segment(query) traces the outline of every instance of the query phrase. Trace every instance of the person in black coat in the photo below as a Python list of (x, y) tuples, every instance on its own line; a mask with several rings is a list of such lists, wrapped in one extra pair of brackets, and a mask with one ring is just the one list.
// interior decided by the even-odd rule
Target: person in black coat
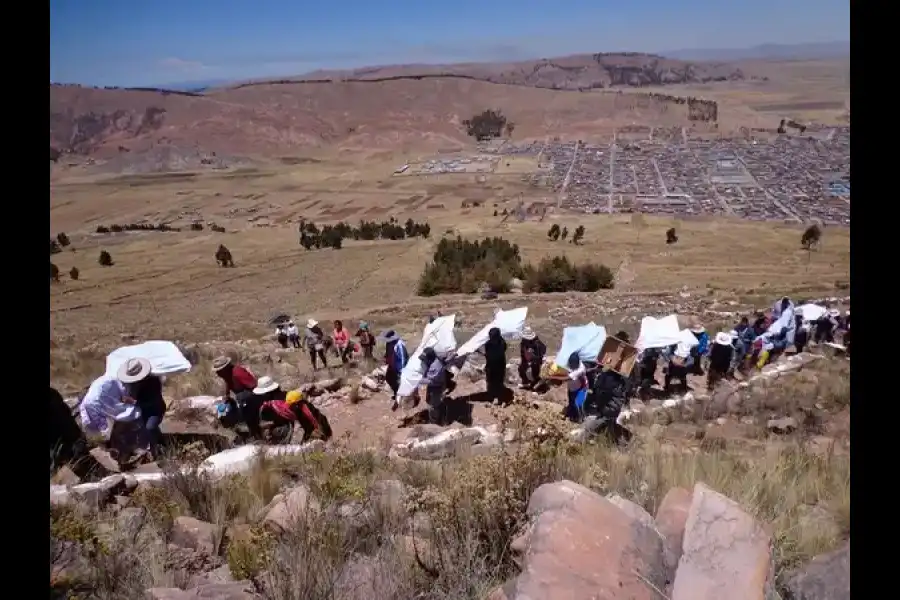
[(546, 354), (546, 346), (543, 342), (530, 327), (525, 327), (522, 334), (522, 339), (520, 345), (520, 362), (518, 370), (521, 382), (521, 386), (525, 389), (531, 389), (540, 382), (540, 372), (544, 357)]
[(733, 338), (729, 333), (719, 332), (715, 337), (714, 342), (711, 346), (709, 368), (707, 376), (707, 388), (711, 391), (721, 379), (725, 377), (731, 368), (733, 356), (734, 356)]
[(627, 378), (616, 372), (609, 370), (604, 370), (598, 374), (594, 381), (592, 392), (592, 405), (596, 407), (596, 418), (585, 420), (585, 430), (592, 435), (606, 433), (613, 442), (626, 442), (631, 439), (632, 435), (627, 429), (618, 425), (617, 421), (620, 414), (625, 406), (632, 391), (631, 377)]
[(70, 409), (59, 392), (51, 386), (50, 391), (49, 418), (49, 446), (51, 461), (51, 466), (69, 462), (79, 457), (86, 449), (86, 442), (83, 434)]
[(507, 345), (502, 336), (499, 328), (494, 327), (489, 330), (489, 337), (484, 347), (484, 354), (486, 361), (485, 370), (487, 389), (487, 394), (492, 403), (496, 405), (500, 404), (503, 399), (505, 391), (506, 363), (506, 355)]

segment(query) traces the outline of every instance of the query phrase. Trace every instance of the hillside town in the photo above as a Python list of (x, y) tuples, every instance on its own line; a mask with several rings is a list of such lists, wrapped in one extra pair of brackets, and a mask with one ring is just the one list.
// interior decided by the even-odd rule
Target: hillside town
[[(749, 138), (692, 139), (683, 131), (678, 135), (654, 135), (638, 140), (616, 139), (605, 145), (575, 142), (534, 143), (518, 146), (506, 144), (498, 151), (511, 155), (532, 155), (550, 167), (549, 183), (560, 196), (561, 207), (596, 213), (638, 211), (652, 214), (733, 216), (747, 219), (798, 222), (820, 221), (825, 224), (850, 226), (850, 130), (848, 126), (802, 135), (779, 135), (770, 140)], [(545, 174), (537, 173), (526, 176), (534, 183), (540, 182)]]

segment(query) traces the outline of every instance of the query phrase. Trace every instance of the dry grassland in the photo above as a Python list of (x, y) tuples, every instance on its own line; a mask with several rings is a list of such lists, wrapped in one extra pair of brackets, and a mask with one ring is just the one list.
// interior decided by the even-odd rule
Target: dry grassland
[[(467, 174), (390, 178), (395, 162), (337, 162), (217, 174), (136, 177), (59, 184), (52, 187), (51, 231), (66, 231), (76, 248), (51, 257), (64, 275), (62, 284), (50, 286), (52, 339), (64, 345), (114, 342), (122, 333), (196, 340), (225, 339), (266, 333), (265, 322), (275, 311), (289, 311), (298, 316), (315, 315), (320, 319), (363, 317), (385, 307), (408, 306), (409, 317), (418, 320), (431, 306), (451, 306), (460, 299), (416, 299), (416, 280), (442, 234), (473, 238), (498, 235), (517, 243), (528, 262), (563, 253), (576, 262), (597, 261), (621, 271), (618, 294), (639, 291), (671, 291), (684, 287), (723, 297), (781, 293), (790, 289), (811, 293), (832, 291), (836, 280), (849, 280), (849, 230), (828, 228), (820, 251), (808, 253), (800, 249), (801, 227), (734, 220), (646, 218), (646, 227), (636, 228), (629, 215), (552, 214), (543, 221), (503, 222), (492, 214), (523, 199), (528, 203), (553, 201), (548, 192), (521, 184), (518, 175), (489, 175), (483, 184)], [(382, 220), (391, 217), (429, 221), (433, 234), (431, 240), (347, 242), (342, 250), (305, 251), (299, 246), (296, 224), (302, 217), (320, 222)], [(98, 235), (93, 232), (99, 224), (136, 222), (142, 219), (185, 227), (181, 232), (147, 232)], [(583, 245), (548, 241), (546, 233), (552, 223), (588, 229)], [(220, 242), (233, 252), (236, 268), (219, 269), (212, 256)], [(222, 224), (228, 233), (187, 231), (192, 220)], [(96, 262), (102, 248), (111, 253), (116, 265), (105, 269)], [(681, 239), (677, 245), (666, 246), (664, 231), (675, 226)], [(64, 276), (74, 265), (82, 272), (78, 282)], [(481, 202), (479, 207), (461, 209), (462, 202)]]

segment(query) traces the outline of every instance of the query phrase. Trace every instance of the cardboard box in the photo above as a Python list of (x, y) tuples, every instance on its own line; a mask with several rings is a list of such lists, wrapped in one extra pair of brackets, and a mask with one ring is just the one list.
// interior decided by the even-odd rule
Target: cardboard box
[(598, 366), (604, 370), (611, 370), (625, 377), (629, 377), (637, 361), (638, 349), (615, 337), (607, 337), (598, 356)]

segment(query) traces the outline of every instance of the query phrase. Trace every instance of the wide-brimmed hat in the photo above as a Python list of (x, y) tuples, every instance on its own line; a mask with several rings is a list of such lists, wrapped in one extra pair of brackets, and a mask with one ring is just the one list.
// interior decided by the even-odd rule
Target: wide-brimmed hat
[(731, 345), (733, 340), (732, 335), (726, 332), (720, 332), (716, 334), (714, 341), (717, 344), (725, 346)]
[(279, 384), (270, 377), (268, 376), (262, 376), (258, 381), (257, 386), (253, 389), (253, 393), (259, 395), (267, 393), (272, 391), (278, 388)]
[(147, 359), (138, 357), (126, 360), (119, 368), (117, 372), (117, 377), (120, 382), (125, 383), (135, 383), (144, 379), (151, 373), (151, 364)]
[(396, 341), (400, 339), (400, 337), (394, 329), (390, 329), (384, 331), (379, 337), (382, 341), (387, 342), (391, 342)]
[(307, 324), (306, 323), (307, 328), (312, 328), (318, 325), (318, 321), (312, 318), (308, 319)]
[(836, 317), (840, 316), (840, 311), (837, 309), (829, 309), (827, 314), (832, 317)]
[(695, 324), (690, 327), (690, 331), (693, 333), (698, 334), (702, 333), (706, 331), (704, 326), (701, 324)]
[(303, 399), (303, 393), (299, 390), (295, 389), (287, 392), (285, 399), (286, 404), (290, 405), (298, 402)]
[(215, 372), (219, 372), (227, 367), (232, 364), (231, 358), (227, 356), (220, 356), (213, 361), (212, 367)]
[(359, 324), (359, 328), (362, 330), (367, 330), (369, 327), (368, 323), (365, 321), (361, 321)]
[(524, 327), (522, 333), (522, 339), (527, 340), (532, 340), (537, 337), (535, 332), (529, 327)]

